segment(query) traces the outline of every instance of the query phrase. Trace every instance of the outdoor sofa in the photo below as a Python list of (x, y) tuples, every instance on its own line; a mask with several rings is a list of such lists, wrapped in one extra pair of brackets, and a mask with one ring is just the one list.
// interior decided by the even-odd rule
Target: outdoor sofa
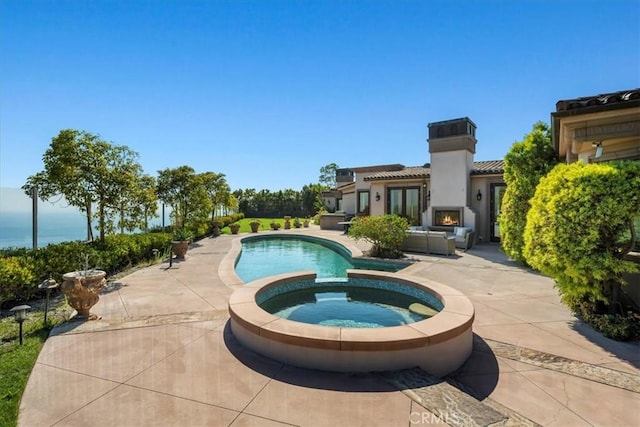
[(453, 254), (456, 248), (461, 249), (465, 251), (472, 247), (475, 236), (475, 231), (468, 227), (455, 227), (450, 231), (451, 228), (429, 227), (425, 231), (420, 227), (411, 227), (406, 237), (400, 246), (400, 250), (409, 252), (436, 253), (446, 255)]
[(400, 250), (409, 252), (430, 253), (445, 255), (450, 255), (455, 253), (455, 240), (445, 232), (422, 230), (410, 230), (400, 246)]

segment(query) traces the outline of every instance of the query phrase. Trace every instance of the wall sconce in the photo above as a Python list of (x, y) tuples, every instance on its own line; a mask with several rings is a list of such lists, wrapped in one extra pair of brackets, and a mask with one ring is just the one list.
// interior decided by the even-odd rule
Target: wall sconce
[(378, 192), (376, 192), (375, 200), (378, 201), (380, 201), (380, 197), (381, 198)]
[(482, 199), (482, 194), (479, 188), (478, 191), (476, 195), (476, 199), (479, 201), (483, 200)]
[(23, 323), (26, 318), (26, 311), (32, 307), (25, 305), (22, 305), (14, 307), (9, 311), (14, 313), (14, 318), (19, 324), (19, 342), (21, 346), (23, 343)]
[(603, 153), (603, 149), (602, 142), (598, 141), (600, 142), (594, 142), (592, 143), (592, 147), (596, 148), (595, 157), (596, 158), (597, 158), (601, 157)]

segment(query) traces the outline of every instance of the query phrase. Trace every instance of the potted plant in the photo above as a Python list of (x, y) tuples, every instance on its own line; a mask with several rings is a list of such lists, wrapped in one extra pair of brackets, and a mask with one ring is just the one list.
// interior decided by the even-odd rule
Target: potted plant
[(281, 224), (277, 222), (273, 221), (275, 222), (271, 222), (270, 225), (272, 229), (272, 230), (276, 231), (280, 229), (281, 228)]
[(236, 222), (229, 225), (229, 227), (231, 231), (232, 234), (238, 234), (240, 228), (240, 224)]
[(220, 221), (213, 221), (212, 224), (213, 229), (212, 232), (213, 237), (217, 237), (220, 236), (221, 232), (220, 230), (223, 225)]
[(192, 238), (191, 234), (186, 228), (182, 227), (175, 230), (173, 235), (172, 242), (172, 250), (178, 259), (179, 258), (184, 259), (188, 249), (189, 242)]
[(296, 228), (300, 228), (302, 225), (301, 221), (296, 217), (293, 222), (294, 227)]
[(310, 220), (307, 218), (305, 218), (303, 222), (303, 226), (306, 228), (308, 228), (310, 224)]
[(259, 221), (255, 221), (255, 220), (250, 222), (251, 231), (254, 233), (257, 233), (259, 228), (261, 224)]
[(284, 216), (284, 228), (286, 229), (290, 229), (291, 227), (291, 222), (290, 224), (291, 216)]
[(77, 311), (76, 320), (94, 320), (99, 319), (99, 316), (90, 313), (90, 309), (99, 301), (99, 294), (106, 284), (106, 272), (102, 270), (92, 269), (88, 267), (89, 256), (84, 254), (81, 258), (82, 264), (79, 270), (63, 274), (63, 282), (60, 288), (65, 295), (70, 306)]

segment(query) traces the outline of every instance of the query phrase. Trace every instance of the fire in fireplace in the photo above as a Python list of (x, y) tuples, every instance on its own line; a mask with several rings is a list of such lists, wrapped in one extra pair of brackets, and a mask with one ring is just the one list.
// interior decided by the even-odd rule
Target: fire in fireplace
[(434, 225), (441, 226), (458, 226), (462, 224), (461, 217), (461, 211), (458, 209), (434, 209)]

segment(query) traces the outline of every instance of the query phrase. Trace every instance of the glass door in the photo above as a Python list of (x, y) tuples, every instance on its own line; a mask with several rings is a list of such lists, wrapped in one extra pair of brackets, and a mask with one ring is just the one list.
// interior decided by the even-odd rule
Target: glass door
[(409, 187), (405, 188), (392, 188), (388, 190), (388, 197), (387, 212), (390, 214), (395, 214), (406, 218), (410, 225), (420, 225), (420, 195), (419, 188)]
[(490, 187), (490, 241), (495, 242), (500, 242), (500, 229), (499, 225), (498, 220), (501, 210), (501, 205), (503, 196), (506, 189), (506, 184), (500, 183), (496, 184), (491, 184)]

